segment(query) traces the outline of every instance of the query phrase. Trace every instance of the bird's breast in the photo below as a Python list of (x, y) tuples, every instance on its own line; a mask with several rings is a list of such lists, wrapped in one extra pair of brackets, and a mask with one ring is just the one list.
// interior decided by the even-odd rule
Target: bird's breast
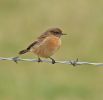
[(34, 52), (35, 53), (39, 56), (48, 58), (49, 57), (51, 56), (60, 48), (61, 42), (60, 38), (55, 36), (52, 36), (45, 38), (38, 48), (35, 49)]
[(61, 41), (59, 37), (53, 36), (52, 37), (48, 37), (44, 42), (45, 42), (44, 45), (49, 49), (55, 49), (60, 47), (61, 43)]

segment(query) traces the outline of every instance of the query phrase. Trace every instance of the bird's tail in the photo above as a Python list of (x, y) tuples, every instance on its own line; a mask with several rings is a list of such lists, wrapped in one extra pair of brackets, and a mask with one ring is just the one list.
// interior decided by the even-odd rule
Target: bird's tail
[(26, 49), (19, 52), (20, 55), (23, 54), (27, 53), (29, 50)]

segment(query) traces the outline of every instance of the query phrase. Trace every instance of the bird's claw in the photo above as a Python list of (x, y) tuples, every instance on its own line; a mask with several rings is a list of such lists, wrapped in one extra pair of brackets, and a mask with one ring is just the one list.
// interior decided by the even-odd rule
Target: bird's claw
[(39, 58), (38, 59), (38, 63), (41, 62), (43, 61)]
[(55, 64), (56, 63), (54, 59), (52, 59), (52, 64)]

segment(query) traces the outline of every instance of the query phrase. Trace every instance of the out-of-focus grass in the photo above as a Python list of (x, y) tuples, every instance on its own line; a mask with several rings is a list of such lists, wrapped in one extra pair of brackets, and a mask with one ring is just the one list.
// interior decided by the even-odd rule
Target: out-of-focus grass
[[(103, 38), (102, 40), (103, 34), (103, 5), (102, 7), (103, 1), (101, 0), (81, 0), (77, 1), (73, 0), (62, 0), (64, 1), (56, 0), (49, 1), (47, 0), (42, 1), (40, 0), (0, 0), (0, 56), (5, 57), (18, 56), (17, 52), (25, 47), (33, 41), (38, 36), (49, 27), (60, 27), (63, 31), (69, 35), (62, 38), (62, 46), (60, 50), (54, 56), (55, 59), (65, 60), (68, 59), (74, 59), (79, 58), (80, 60), (87, 61), (103, 62), (103, 57), (102, 53), (103, 49), (102, 47), (103, 43)], [(83, 66), (73, 67), (69, 65), (55, 64), (56, 65), (41, 63), (21, 62), (17, 64), (10, 62), (2, 61), (0, 64), (0, 100), (70, 100), (103, 100), (103, 67), (87, 66)], [(28, 54), (21, 57), (28, 58), (32, 58), (37, 56), (30, 54)]]

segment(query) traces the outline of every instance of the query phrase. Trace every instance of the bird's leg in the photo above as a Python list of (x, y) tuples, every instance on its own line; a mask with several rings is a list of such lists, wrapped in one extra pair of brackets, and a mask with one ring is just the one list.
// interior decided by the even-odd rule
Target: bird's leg
[(39, 58), (41, 57), (38, 57), (38, 62), (42, 62), (43, 61)]
[(52, 64), (55, 64), (56, 63), (54, 59), (50, 57), (48, 57), (52, 60)]

